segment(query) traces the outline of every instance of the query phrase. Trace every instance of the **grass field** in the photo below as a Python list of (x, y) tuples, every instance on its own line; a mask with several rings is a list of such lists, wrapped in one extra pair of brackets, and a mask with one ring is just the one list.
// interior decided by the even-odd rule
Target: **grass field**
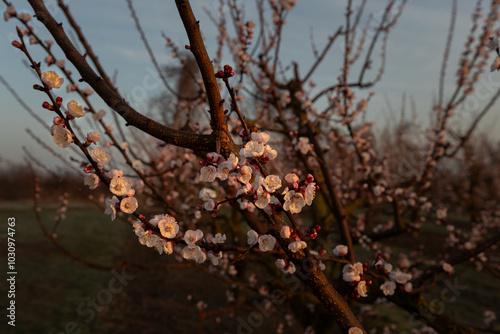
[[(176, 333), (195, 333), (199, 322), (197, 303), (201, 300), (207, 304), (210, 310), (221, 310), (213, 316), (206, 318), (198, 333), (237, 333), (238, 327), (251, 310), (241, 309), (232, 314), (227, 308), (226, 292), (230, 286), (211, 275), (192, 267), (178, 269), (171, 267), (178, 264), (174, 256), (160, 256), (152, 250), (138, 244), (130, 226), (117, 220), (112, 223), (106, 215), (92, 207), (81, 205), (69, 207), (66, 220), (57, 229), (58, 239), (63, 246), (85, 260), (105, 266), (114, 266), (129, 261), (143, 265), (151, 269), (127, 268), (125, 272), (130, 276), (121, 283), (117, 278), (118, 272), (93, 269), (72, 260), (53, 245), (42, 233), (36, 222), (29, 203), (12, 203), (0, 205), (2, 227), (0, 243), (2, 259), (6, 259), (7, 250), (5, 237), (7, 217), (16, 217), (16, 329), (6, 325), (5, 316), (0, 326), (0, 333)], [(499, 281), (484, 273), (468, 270), (459, 266), (455, 269), (461, 284), (467, 285), (467, 289), (452, 303), (446, 304), (445, 313), (458, 316), (460, 323), (482, 327), (482, 315), (485, 309), (500, 311)], [(407, 313), (390, 306), (377, 306), (376, 313), (369, 325), (387, 324), (388, 319), (396, 319), (398, 326), (396, 333), (412, 330)], [(284, 322), (286, 306), (273, 314), (257, 329), (252, 329), (252, 333), (275, 333), (279, 322)], [(42, 216), (49, 229), (53, 226), (56, 206), (44, 206)], [(303, 333), (304, 328), (296, 322), (291, 328), (285, 327), (285, 333)], [(7, 306), (6, 285), (1, 283), (0, 290), (3, 311)], [(408, 250), (415, 246), (409, 241), (401, 240), (394, 249)], [(250, 301), (262, 299), (257, 293), (248, 293), (242, 297)], [(438, 294), (443, 287), (438, 281), (431, 292)], [(427, 233), (437, 235), (442, 231), (432, 226)], [(369, 254), (359, 254), (361, 260), (370, 258)]]
[[(134, 278), (126, 278), (127, 284), (109, 300), (109, 284), (113, 279), (113, 291), (122, 288), (112, 271), (93, 269), (74, 261), (60, 251), (45, 237), (37, 224), (30, 204), (11, 203), (1, 205), (0, 211), (4, 232), (8, 217), (16, 217), (16, 328), (9, 327), (4, 320), (0, 325), (0, 333), (58, 333), (194, 333), (199, 323), (197, 304), (201, 299), (212, 309), (222, 309), (215, 316), (207, 318), (199, 329), (199, 333), (233, 333), (240, 324), (237, 316), (247, 317), (246, 309), (234, 314), (222, 308), (227, 307), (226, 292), (231, 286), (193, 267), (174, 269), (170, 267), (179, 263), (174, 256), (161, 255), (139, 244), (130, 226), (117, 220), (112, 223), (108, 216), (90, 206), (73, 206), (68, 208), (67, 219), (61, 223), (57, 231), (59, 242), (70, 251), (87, 261), (106, 266), (114, 266), (129, 261), (146, 266), (152, 269), (127, 268), (124, 273)], [(285, 315), (276, 313), (267, 318), (261, 328), (274, 331)], [(53, 226), (57, 207), (47, 206), (43, 208), (42, 216), (49, 229)], [(0, 288), (2, 310), (7, 307), (6, 285), (2, 284)], [(5, 260), (7, 251), (5, 234), (2, 234), (0, 253)], [(298, 326), (289, 333), (302, 333), (302, 327)], [(260, 297), (255, 293), (249, 297)]]

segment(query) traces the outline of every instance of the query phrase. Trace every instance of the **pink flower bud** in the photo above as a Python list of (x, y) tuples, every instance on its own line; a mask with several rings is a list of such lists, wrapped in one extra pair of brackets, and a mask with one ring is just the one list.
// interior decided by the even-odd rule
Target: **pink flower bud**
[(53, 106), (50, 103), (46, 101), (44, 103), (43, 101), (42, 107), (49, 110), (54, 110)]
[(100, 135), (96, 132), (93, 131), (89, 133), (88, 134), (86, 138), (88, 144), (89, 142), (89, 146), (91, 143), (96, 144), (100, 139)]
[(54, 117), (53, 122), (54, 125), (59, 125), (65, 122), (64, 121), (61, 117), (56, 116), (58, 117)]

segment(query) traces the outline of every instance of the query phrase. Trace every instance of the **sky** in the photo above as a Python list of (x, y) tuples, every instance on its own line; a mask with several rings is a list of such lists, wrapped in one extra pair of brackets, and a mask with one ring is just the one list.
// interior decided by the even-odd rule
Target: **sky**
[[(396, 27), (391, 33), (387, 47), (387, 65), (383, 80), (375, 88), (376, 93), (370, 104), (367, 117), (382, 125), (391, 120), (386, 101), (390, 101), (394, 110), (398, 110), (404, 93), (415, 100), (419, 119), (423, 123), (428, 122), (432, 99), (436, 97), (440, 70), (450, 18), (451, 0), (410, 0)], [(140, 39), (130, 15), (125, 0), (87, 1), (65, 0), (107, 72), (112, 75), (116, 70), (119, 90), (127, 95), (131, 93), (144, 79), (152, 69), (151, 61)], [(288, 16), (283, 38), (282, 53), (285, 63), (294, 60), (298, 62), (303, 74), (313, 61), (310, 39), (311, 28), (317, 47), (324, 45), (331, 34), (344, 22), (345, 0), (298, 0), (297, 5)], [(24, 155), (22, 145), (43, 161), (49, 161), (53, 158), (41, 149), (26, 133), (24, 129), (29, 129), (63, 155), (70, 154), (53, 144), (50, 134), (29, 115), (0, 83), (0, 116), (0, 157), (12, 161), (22, 161)], [(54, 115), (40, 107), (47, 97), (31, 88), (38, 81), (26, 66), (24, 56), (10, 45), (15, 36), (16, 19), (0, 23), (0, 73), (31, 108), (50, 125)], [(174, 42), (181, 47), (188, 42), (173, 1), (147, 0), (134, 3), (143, 28), (160, 64), (177, 64), (165, 47), (162, 32), (171, 37)], [(458, 60), (471, 24), (471, 14), (476, 1), (459, 0), (456, 27), (449, 63), (446, 96), (449, 96), (454, 83)], [(216, 33), (213, 25), (205, 13), (204, 8), (213, 10), (217, 6), (218, 0), (192, 0), (192, 6), (202, 29), (209, 54), (213, 55), (216, 45), (215, 41)], [(320, 88), (335, 83), (341, 66), (340, 58), (342, 47), (336, 44), (313, 79)], [(476, 108), (484, 104), (492, 95), (491, 90), (500, 87), (500, 73), (488, 73), (479, 93), (472, 98), (467, 111), (460, 116), (461, 121), (467, 122)], [(496, 120), (499, 105), (495, 105), (483, 124), (483, 130), (490, 132), (495, 139), (499, 138), (500, 126)], [(386, 0), (369, 0), (366, 12), (379, 13), (385, 8)], [(26, 0), (12, 0), (18, 12), (34, 13)], [(29, 48), (38, 61), (43, 61), (45, 55), (36, 46)], [(254, 1), (247, 0), (247, 20), (255, 19), (255, 11), (251, 9)], [(49, 33), (37, 22), (35, 28), (43, 39), (50, 39)], [(104, 103), (94, 94), (90, 99), (98, 108), (105, 108)], [(149, 99), (161, 93), (161, 85), (147, 92)], [(147, 112), (147, 102), (133, 105), (140, 111)], [(53, 6), (55, 19), (63, 21), (63, 15)], [(49, 8), (57, 1), (45, 0)], [(56, 55), (63, 55), (58, 49), (54, 47)], [(4, 11), (6, 5), (0, 4), (0, 11)], [(366, 23), (369, 17), (364, 17), (362, 22)], [(92, 131), (82, 125), (83, 130)]]

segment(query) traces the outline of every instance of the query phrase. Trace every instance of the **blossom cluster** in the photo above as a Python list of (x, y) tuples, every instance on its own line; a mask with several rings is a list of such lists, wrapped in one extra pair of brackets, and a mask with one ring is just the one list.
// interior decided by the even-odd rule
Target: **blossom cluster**
[[(412, 284), (410, 281), (412, 278), (412, 274), (404, 272), (400, 269), (393, 270), (393, 266), (389, 263), (381, 260), (383, 254), (378, 254), (376, 261), (373, 266), (377, 270), (390, 278), (380, 285), (380, 289), (385, 296), (389, 296), (394, 294), (398, 283), (400, 284), (406, 292), (412, 292)], [(367, 297), (368, 290), (367, 287), (372, 285), (372, 281), (364, 278), (367, 273), (370, 269), (366, 263), (364, 264), (358, 262), (345, 265), (342, 272), (343, 280), (349, 283), (354, 287), (353, 297)], [(406, 265), (403, 263), (399, 263), (401, 264)]]
[[(284, 182), (276, 175), (268, 175), (264, 177), (254, 172), (259, 169), (254, 160), (264, 163), (276, 158), (277, 152), (268, 143), (270, 136), (263, 132), (253, 132), (250, 139), (239, 152), (241, 160), (232, 153), (227, 160), (215, 152), (207, 154), (207, 159), (201, 161), (200, 180), (206, 182), (214, 182), (217, 178), (223, 181), (228, 180), (228, 184), (233, 186), (239, 183), (242, 187), (237, 192), (237, 201), (242, 209), (252, 210), (255, 206), (269, 214), (274, 214), (278, 208), (294, 213), (299, 213), (305, 205), (311, 205), (316, 193), (317, 187), (312, 175), (308, 174), (303, 182), (295, 173), (286, 174)], [(203, 208), (208, 211), (216, 211), (218, 204), (215, 200), (216, 193), (206, 188), (200, 192), (199, 196), (204, 202)], [(279, 200), (277, 193), (284, 185), (287, 187), (281, 192), (283, 203)]]
[(209, 259), (213, 265), (218, 265), (223, 256), (222, 252), (215, 253), (211, 250), (207, 250), (199, 246), (199, 242), (216, 245), (225, 243), (226, 236), (218, 232), (215, 236), (207, 235), (204, 239), (204, 233), (200, 230), (187, 230), (181, 239), (179, 233), (179, 226), (176, 220), (172, 216), (165, 214), (157, 215), (153, 218), (149, 220), (149, 225), (160, 230), (160, 235), (154, 233), (152, 229), (148, 229), (141, 221), (136, 221), (133, 225), (135, 234), (137, 235), (141, 244), (151, 248), (155, 248), (160, 254), (173, 254), (176, 244), (185, 243), (185, 247), (180, 252), (183, 258), (187, 260), (192, 260), (200, 264)]

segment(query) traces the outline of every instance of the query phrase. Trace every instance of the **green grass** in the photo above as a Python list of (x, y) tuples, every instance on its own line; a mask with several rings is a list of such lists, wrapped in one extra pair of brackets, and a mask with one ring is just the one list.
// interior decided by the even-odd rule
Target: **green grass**
[[(497, 313), (500, 308), (500, 292), (498, 280), (486, 271), (477, 271), (472, 263), (467, 262), (455, 266), (453, 275), (449, 276), (444, 273), (440, 273), (428, 291), (424, 292), (424, 297), (429, 301), (440, 298), (442, 291), (447, 287), (445, 280), (453, 282), (456, 276), (458, 284), (467, 286), (453, 302), (444, 304), (444, 313), (453, 318), (458, 324), (484, 329), (483, 316), (485, 310), (491, 310)], [(391, 263), (397, 268), (399, 253), (406, 253), (411, 260), (410, 252), (419, 249), (419, 245), (424, 244), (424, 253), (427, 259), (433, 259), (442, 252), (443, 242), (447, 234), (445, 226), (436, 224), (431, 220), (423, 225), (415, 239), (410, 233), (385, 240), (382, 244), (391, 246), (392, 252)], [(368, 328), (372, 326), (379, 328), (392, 323), (396, 324), (398, 332), (411, 332), (415, 327), (410, 326), (408, 313), (393, 305), (387, 304), (381, 304), (376, 306), (377, 317), (370, 321)], [(358, 247), (356, 257), (358, 261), (372, 263), (375, 252)], [(454, 217), (454, 221), (458, 226), (466, 224), (466, 220), (459, 217)], [(497, 320), (494, 330), (499, 331), (500, 325)], [(416, 320), (423, 318), (417, 315)], [(427, 269), (426, 265), (420, 269)]]
[[(99, 291), (106, 288), (113, 275), (108, 271), (99, 271), (78, 263), (66, 256), (44, 236), (36, 221), (30, 204), (24, 203), (0, 204), (1, 229), (0, 253), (5, 260), (7, 250), (5, 237), (7, 217), (16, 217), (16, 261), (17, 277), (16, 296), (17, 316), (15, 329), (7, 326), (4, 320), (0, 325), (0, 333), (65, 333), (65, 325), (74, 320), (82, 333), (137, 333), (156, 333), (168, 328), (167, 332), (189, 333), (198, 322), (196, 304), (201, 299), (215, 309), (226, 306), (225, 291), (230, 288), (220, 281), (193, 268), (181, 269), (161, 269), (164, 264), (176, 263), (174, 256), (160, 256), (153, 251), (138, 244), (130, 226), (117, 220), (113, 222), (100, 211), (87, 205), (74, 205), (68, 208), (67, 219), (61, 223), (57, 231), (58, 239), (64, 247), (85, 260), (107, 266), (117, 265), (127, 260), (160, 268), (153, 271), (142, 271), (130, 268), (130, 272), (137, 277), (123, 292), (113, 296), (113, 300), (89, 324), (84, 321), (88, 318), (77, 314), (76, 309), (89, 298), (94, 298)], [(477, 272), (468, 264), (455, 267), (460, 284), (469, 286), (454, 302), (446, 305), (445, 313), (456, 316), (461, 324), (481, 326), (484, 309), (500, 310), (498, 282), (485, 272)], [(397, 324), (397, 332), (406, 331), (410, 333), (409, 314), (390, 304), (374, 305), (377, 316), (367, 323), (367, 328), (381, 328), (392, 323)], [(437, 250), (441, 245), (444, 227), (429, 223), (424, 225), (422, 232), (425, 236), (427, 251)], [(419, 245), (409, 235), (391, 241), (394, 252), (392, 263), (397, 263), (397, 256), (401, 251), (408, 253)], [(222, 316), (221, 325), (216, 325), (211, 317), (206, 320), (208, 332), (233, 332), (237, 325), (234, 317)], [(42, 216), (49, 230), (53, 228), (57, 205), (44, 205)], [(446, 276), (441, 274), (432, 290), (427, 295), (431, 300), (443, 289)], [(272, 332), (285, 313), (281, 312), (269, 321), (269, 326), (260, 328), (262, 333)], [(357, 260), (370, 262), (374, 256), (373, 252), (358, 248)], [(1, 308), (7, 308), (6, 285), (0, 284)], [(285, 329), (289, 333), (302, 332), (297, 324), (293, 332), (291, 328)], [(186, 299), (188, 294), (194, 295), (192, 302)], [(257, 297), (248, 295), (249, 301)]]
[[(15, 330), (1, 321), (0, 333), (56, 333), (65, 332), (66, 322), (74, 320), (82, 329), (82, 333), (100, 331), (106, 328), (89, 328), (76, 313), (77, 306), (89, 297), (94, 297), (99, 290), (106, 287), (113, 274), (107, 271), (93, 270), (70, 259), (57, 248), (44, 236), (35, 219), (34, 211), (27, 205), (12, 204), (14, 205), (3, 205), (0, 209), (2, 224), (1, 255), (5, 260), (7, 250), (5, 237), (7, 217), (16, 217), (16, 223), (16, 302), (17, 309)], [(67, 219), (62, 222), (56, 232), (60, 243), (70, 251), (88, 261), (108, 266), (115, 265), (123, 252), (124, 242), (131, 231), (130, 227), (122, 223), (110, 221), (109, 217), (88, 206), (76, 206), (68, 208)], [(44, 209), (41, 215), (50, 231), (54, 223), (56, 208), (52, 206)], [(7, 306), (6, 287), (3, 283), (0, 287), (2, 309)]]

